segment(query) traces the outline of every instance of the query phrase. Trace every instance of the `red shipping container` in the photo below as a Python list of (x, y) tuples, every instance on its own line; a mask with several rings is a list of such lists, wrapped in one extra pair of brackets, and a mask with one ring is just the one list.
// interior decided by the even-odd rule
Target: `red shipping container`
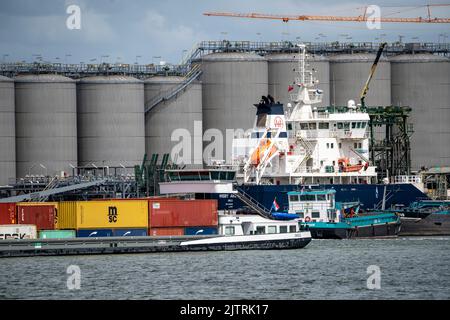
[(37, 230), (51, 230), (55, 229), (55, 223), (56, 209), (54, 205), (27, 205), (21, 206), (19, 203), (17, 206), (17, 218), (18, 224), (29, 224), (36, 225)]
[(149, 224), (151, 228), (158, 227), (182, 227), (205, 226), (218, 226), (218, 205), (217, 200), (186, 200), (164, 199), (149, 199)]
[(16, 204), (14, 203), (0, 203), (0, 225), (7, 224), (15, 224), (17, 223), (16, 214)]
[(150, 228), (149, 231), (149, 236), (183, 236), (184, 234), (184, 228), (182, 227), (164, 227), (160, 228)]

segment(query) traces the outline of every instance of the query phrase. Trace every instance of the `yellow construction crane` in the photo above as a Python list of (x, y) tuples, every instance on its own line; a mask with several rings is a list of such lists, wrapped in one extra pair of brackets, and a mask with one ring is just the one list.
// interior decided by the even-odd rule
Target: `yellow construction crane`
[[(205, 12), (204, 15), (209, 16), (235, 17), (240, 18), (269, 19), (280, 20), (284, 22), (287, 22), (291, 20), (308, 21), (330, 21), (353, 22), (365, 22), (372, 17), (366, 17), (366, 9), (363, 15), (355, 16), (333, 16), (311, 15), (278, 15), (272, 14), (250, 13), (241, 13), (219, 12)], [(430, 4), (422, 6), (427, 8), (427, 18), (419, 17), (408, 18), (392, 17), (391, 18), (385, 17), (381, 17), (379, 21), (383, 23), (450, 23), (450, 18), (443, 18), (431, 17), (431, 7), (437, 7), (450, 6), (450, 4)]]

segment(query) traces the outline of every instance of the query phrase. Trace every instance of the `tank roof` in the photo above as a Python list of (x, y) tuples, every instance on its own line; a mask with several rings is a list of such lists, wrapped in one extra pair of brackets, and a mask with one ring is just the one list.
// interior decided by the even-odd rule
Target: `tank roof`
[(14, 80), (10, 78), (0, 75), (0, 82), (13, 82)]
[[(375, 54), (363, 53), (357, 53), (353, 54), (341, 54), (330, 56), (330, 62), (371, 62), (371, 63), (375, 60), (376, 56)], [(388, 60), (385, 56), (381, 56), (380, 61), (387, 62), (388, 62)]]
[(15, 77), (14, 76), (14, 81), (19, 83), (21, 82), (25, 83), (29, 82), (44, 83), (75, 83), (75, 80), (72, 79), (61, 75), (51, 74), (27, 74), (25, 75), (19, 75)]
[(111, 75), (109, 76), (95, 76), (83, 78), (79, 80), (80, 85), (81, 84), (94, 84), (98, 83), (99, 84), (108, 83), (112, 84), (119, 83), (117, 84), (132, 83), (138, 84), (144, 82), (140, 80), (133, 77), (120, 75)]
[(202, 61), (265, 61), (267, 60), (263, 57), (259, 55), (253, 53), (237, 52), (222, 52), (220, 53), (214, 53), (208, 54), (202, 57)]
[(391, 62), (406, 62), (404, 63), (412, 62), (416, 63), (417, 62), (449, 62), (450, 60), (449, 58), (437, 55), (429, 54), (425, 53), (422, 53), (418, 54), (403, 54), (389, 58)]
[[(270, 62), (298, 62), (298, 57), (296, 56), (300, 53), (282, 53), (280, 54), (276, 54), (266, 55), (265, 58)], [(321, 61), (326, 62), (330, 60), (326, 57), (321, 55), (316, 55), (309, 53), (308, 54), (308, 61), (319, 62)]]
[(184, 81), (185, 79), (184, 77), (176, 76), (154, 76), (156, 77), (152, 77), (145, 79), (144, 78), (144, 83), (162, 83), (167, 84), (176, 83), (180, 83)]

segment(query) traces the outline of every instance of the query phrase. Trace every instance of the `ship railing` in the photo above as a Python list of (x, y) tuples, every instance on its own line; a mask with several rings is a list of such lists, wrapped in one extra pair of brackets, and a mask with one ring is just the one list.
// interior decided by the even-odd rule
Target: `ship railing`
[(402, 175), (398, 176), (394, 176), (392, 179), (391, 177), (391, 183), (396, 184), (409, 184), (407, 183), (414, 184), (418, 184), (422, 183), (422, 179), (420, 176), (414, 175)]

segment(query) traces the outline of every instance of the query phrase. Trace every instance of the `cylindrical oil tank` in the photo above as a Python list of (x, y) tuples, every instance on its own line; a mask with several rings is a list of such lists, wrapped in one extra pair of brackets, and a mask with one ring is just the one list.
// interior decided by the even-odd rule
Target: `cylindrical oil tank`
[[(351, 99), (358, 103), (360, 102), (360, 94), (370, 74), (371, 68), (376, 56), (372, 54), (358, 53), (354, 54), (346, 54), (330, 56), (330, 104), (338, 106), (346, 106), (349, 99)], [(370, 88), (365, 99), (366, 106), (388, 106), (391, 102), (391, 74), (390, 63), (386, 58), (382, 56), (378, 64), (374, 75), (369, 86)]]
[(430, 54), (410, 54), (390, 57), (392, 73), (392, 105), (410, 106), (412, 110), (409, 121), (413, 124), (413, 133), (411, 137), (411, 164), (414, 171), (422, 167), (445, 166), (450, 166), (450, 63), (448, 58)]
[(42, 74), (44, 75), (20, 75), (15, 78), (16, 120), (16, 141), (17, 177), (22, 177), (29, 174), (44, 175), (60, 175), (62, 171), (70, 174), (72, 170), (71, 166), (77, 166), (77, 129), (76, 106), (76, 84), (74, 80), (59, 75)]
[(110, 75), (112, 76), (96, 76), (84, 78), (78, 82), (77, 91), (78, 126), (78, 144), (79, 164), (83, 166), (112, 166), (117, 167), (121, 166), (130, 167), (142, 163), (145, 150), (144, 105), (144, 85), (142, 81), (128, 76)]
[(11, 179), (16, 178), (16, 168), (15, 125), (15, 110), (14, 87), (14, 83), (12, 79), (6, 77), (0, 76), (0, 185), (7, 185)]
[[(286, 105), (289, 101), (290, 94), (297, 93), (297, 87), (293, 86), (295, 91), (288, 92), (288, 87), (294, 84), (296, 78), (299, 77), (299, 72), (298, 53), (286, 53), (282, 54), (275, 54), (266, 56), (268, 63), (268, 75), (269, 93), (278, 101)], [(329, 81), (330, 77), (330, 71), (328, 58), (323, 56), (309, 54), (307, 69), (313, 71), (315, 77), (319, 82), (317, 88), (323, 90), (323, 96), (322, 103), (315, 105), (318, 106), (330, 106), (330, 85)]]
[[(166, 101), (163, 101), (154, 106), (145, 116), (145, 151), (149, 157), (154, 154), (158, 154), (160, 159), (165, 154), (170, 154), (172, 162), (181, 165), (185, 165), (189, 168), (197, 168), (202, 167), (202, 89), (200, 81), (194, 81), (172, 98)], [(146, 107), (152, 105), (162, 97), (165, 97), (177, 89), (184, 84), (185, 78), (172, 76), (157, 76), (144, 80), (144, 94)], [(184, 148), (182, 150), (176, 146), (187, 146), (191, 149)]]
[[(252, 105), (259, 102), (262, 96), (268, 95), (268, 68), (266, 59), (256, 54), (248, 53), (225, 52), (206, 55), (202, 58), (201, 66), (203, 73), (201, 78), (202, 82), (203, 110), (203, 123), (205, 146), (204, 158), (222, 159), (231, 162), (231, 149), (233, 136), (236, 129), (247, 130), (253, 127), (257, 109)], [(216, 153), (207, 147), (213, 143), (217, 146), (221, 144), (225, 147)], [(212, 129), (218, 129), (222, 134), (223, 143), (220, 143), (220, 137), (216, 141), (217, 130), (206, 131)]]
[[(348, 99), (354, 100), (358, 105), (360, 102), (360, 94), (369, 76), (374, 61), (376, 57), (374, 54), (358, 53), (353, 54), (343, 54), (330, 57), (330, 101), (331, 105), (340, 106), (347, 106)], [(379, 61), (374, 75), (370, 83), (368, 92), (365, 99), (365, 106), (389, 106), (391, 103), (391, 70), (390, 63), (386, 57), (382, 56)], [(376, 140), (381, 140), (385, 138), (385, 131), (383, 127), (374, 127), (374, 136)]]

